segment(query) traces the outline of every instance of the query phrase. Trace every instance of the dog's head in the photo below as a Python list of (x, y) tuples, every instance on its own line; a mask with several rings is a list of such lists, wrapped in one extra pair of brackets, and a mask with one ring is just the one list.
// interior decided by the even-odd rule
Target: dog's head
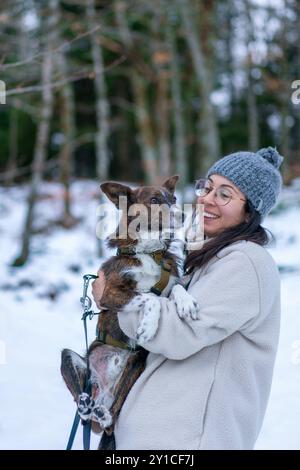
[(164, 238), (168, 234), (168, 238), (172, 238), (172, 230), (174, 230), (176, 217), (179, 210), (176, 205), (175, 188), (179, 178), (176, 174), (163, 182), (161, 186), (145, 186), (135, 189), (123, 184), (114, 182), (106, 182), (100, 185), (102, 192), (114, 203), (114, 205), (123, 211), (122, 218), (119, 227), (128, 231), (130, 238), (135, 239), (140, 238), (142, 233), (159, 233), (160, 238)]

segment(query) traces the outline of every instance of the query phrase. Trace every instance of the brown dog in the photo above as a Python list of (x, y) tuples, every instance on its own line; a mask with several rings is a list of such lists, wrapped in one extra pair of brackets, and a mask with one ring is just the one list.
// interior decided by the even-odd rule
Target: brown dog
[[(90, 345), (88, 354), (91, 372), (92, 396), (83, 392), (86, 378), (86, 359), (65, 348), (62, 353), (61, 373), (78, 406), (79, 414), (83, 420), (92, 420), (94, 432), (105, 431), (106, 435), (112, 434), (117, 417), (129, 391), (144, 369), (148, 352), (140, 345), (154, 336), (158, 326), (160, 311), (158, 296), (152, 295), (141, 306), (143, 311), (135, 340), (128, 338), (119, 327), (118, 314), (138, 294), (151, 292), (168, 295), (182, 273), (183, 261), (183, 242), (174, 238), (176, 214), (174, 190), (179, 176), (173, 176), (165, 181), (161, 186), (146, 186), (134, 190), (122, 184), (111, 182), (107, 182), (101, 185), (101, 189), (116, 206), (120, 208), (120, 197), (126, 198), (127, 209), (123, 214), (115, 237), (110, 236), (108, 242), (109, 248), (117, 248), (117, 254), (108, 259), (101, 267), (105, 275), (105, 287), (101, 300), (101, 311), (98, 322), (96, 340)], [(163, 217), (160, 210), (163, 206), (165, 212)]]

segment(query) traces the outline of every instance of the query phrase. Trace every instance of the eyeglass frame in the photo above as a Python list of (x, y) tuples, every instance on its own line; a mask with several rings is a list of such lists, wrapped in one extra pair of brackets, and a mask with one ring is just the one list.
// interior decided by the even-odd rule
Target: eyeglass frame
[[(217, 205), (222, 207), (229, 204), (232, 200), (240, 200), (244, 202), (247, 202), (247, 200), (242, 198), (230, 196), (230, 199), (224, 204), (219, 204), (216, 202)], [(197, 191), (195, 188), (194, 190), (197, 197), (200, 197), (204, 198), (214, 190), (215, 192), (220, 188), (223, 186), (228, 186), (226, 185), (221, 185), (217, 188), (216, 189), (213, 185), (212, 187), (207, 194), (206, 194), (202, 196), (197, 195)], [(212, 186), (212, 183), (206, 178), (198, 178), (200, 179), (196, 180), (195, 187), (199, 181), (209, 182)], [(215, 197), (216, 199), (216, 194)], [(203, 189), (205, 189), (204, 187)]]

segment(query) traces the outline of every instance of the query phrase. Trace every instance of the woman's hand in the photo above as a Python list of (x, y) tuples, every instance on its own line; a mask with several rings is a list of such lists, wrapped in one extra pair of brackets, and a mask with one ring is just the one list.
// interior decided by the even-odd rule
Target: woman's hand
[(104, 273), (100, 268), (97, 273), (98, 277), (92, 284), (92, 293), (95, 303), (100, 310), (101, 300), (105, 287), (105, 277)]

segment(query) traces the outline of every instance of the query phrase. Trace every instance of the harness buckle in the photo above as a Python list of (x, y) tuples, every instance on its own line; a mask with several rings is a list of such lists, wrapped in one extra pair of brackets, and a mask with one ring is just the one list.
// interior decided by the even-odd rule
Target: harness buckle
[(153, 287), (151, 287), (150, 291), (158, 296), (162, 295), (161, 294), (161, 291), (156, 288), (155, 287), (154, 285)]

